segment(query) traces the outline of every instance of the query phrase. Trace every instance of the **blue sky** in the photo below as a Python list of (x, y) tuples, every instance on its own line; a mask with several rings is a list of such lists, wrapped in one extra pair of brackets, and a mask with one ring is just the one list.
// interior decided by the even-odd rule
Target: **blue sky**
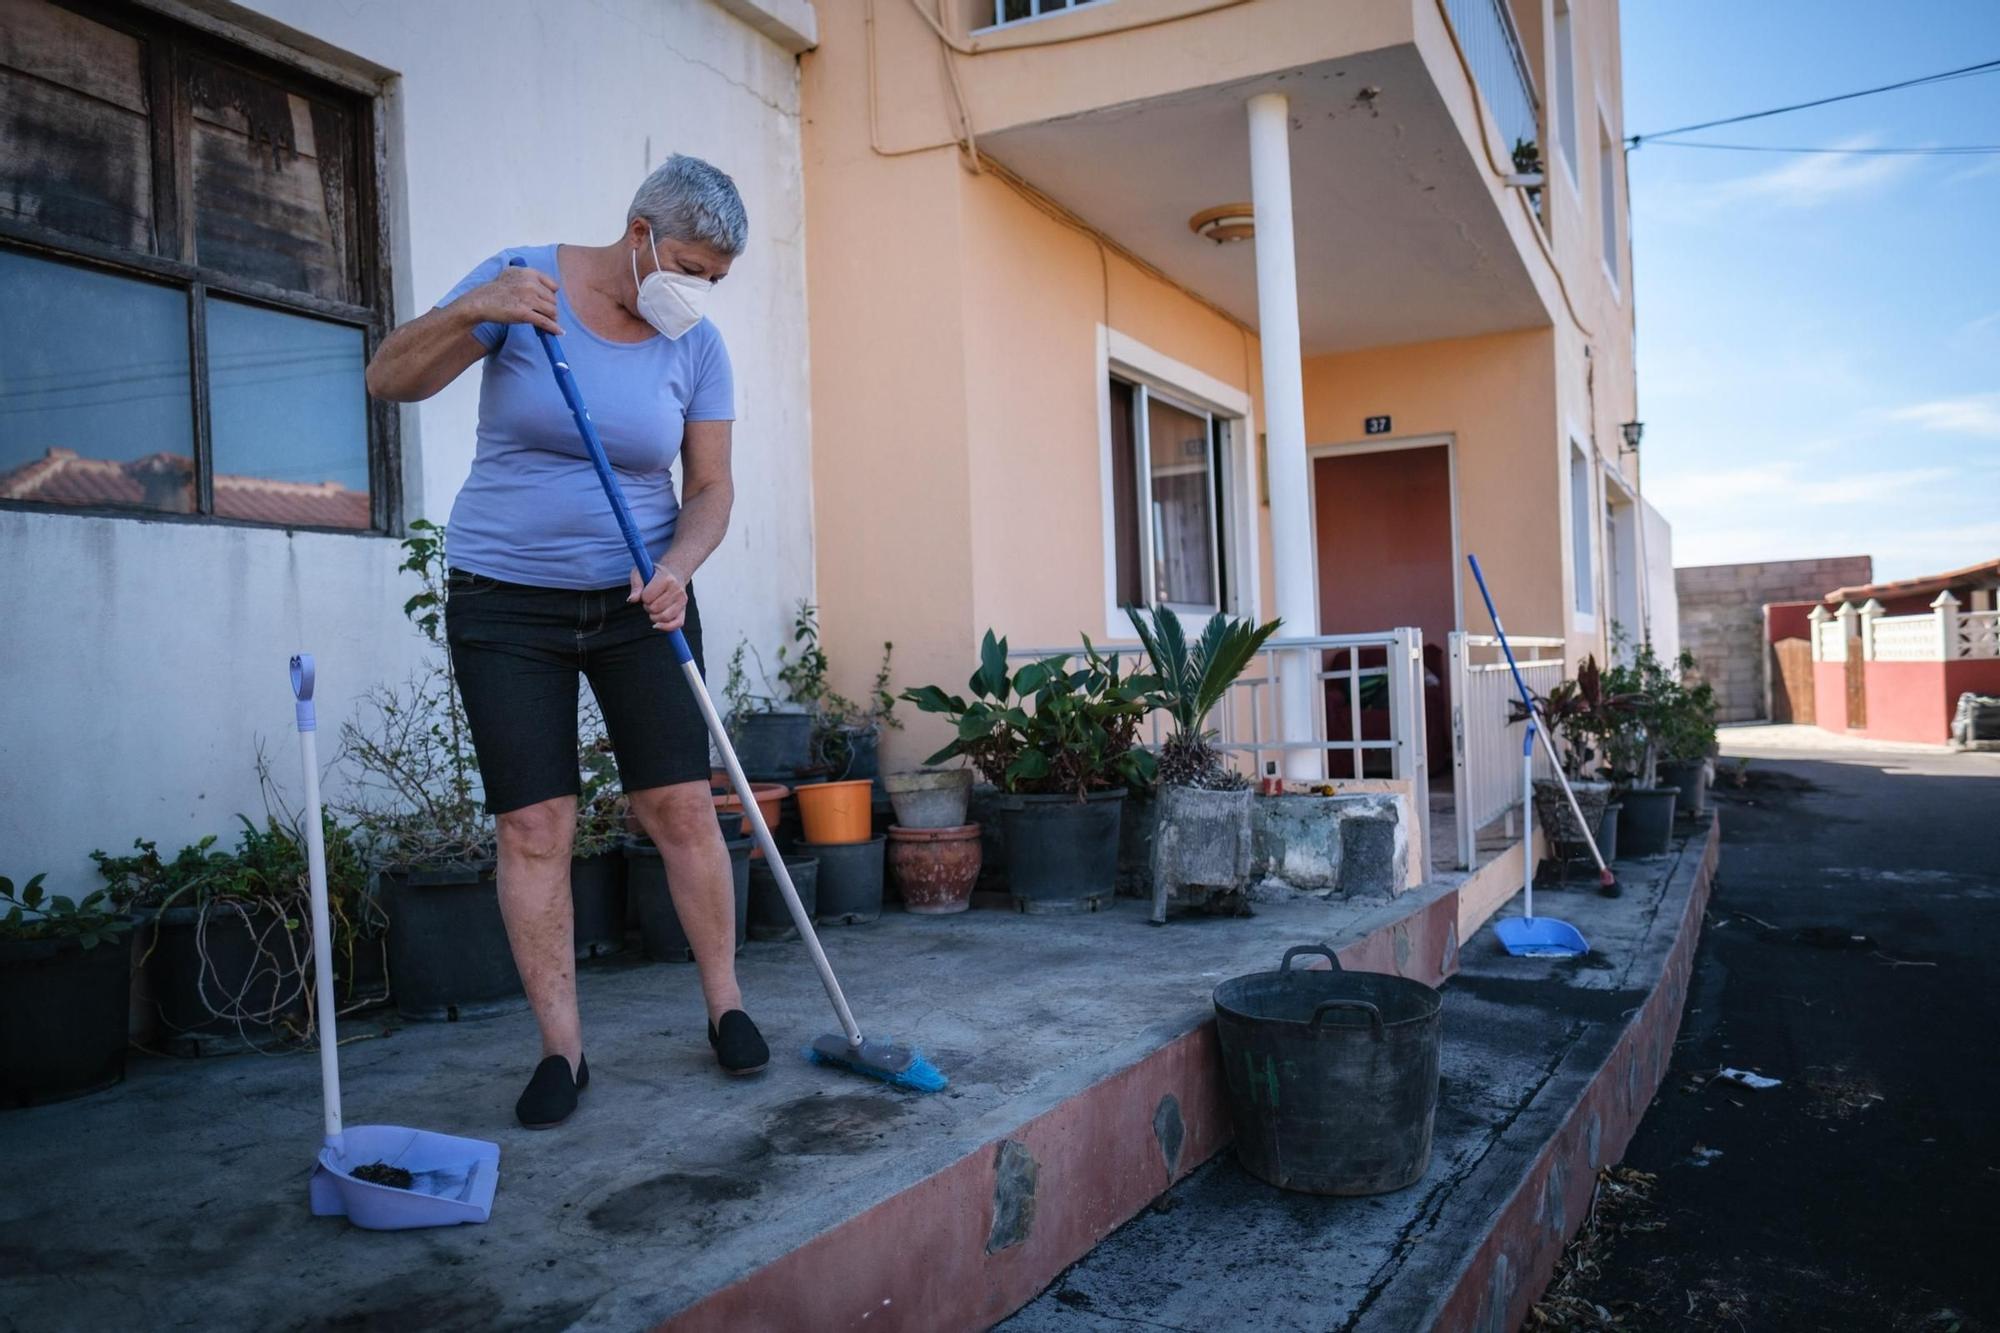
[[(1916, 575), (2000, 556), (2000, 155), (1929, 157), (1722, 152), (1649, 145), (1630, 154), (1644, 489), (1673, 525), (1676, 565), (1869, 553), (1881, 579)], [(2000, 59), (2000, 5), (1986, 0), (1923, 0), (1905, 5), (1703, 0), (1629, 0), (1622, 10), (1627, 133), (1644, 133)], [(2000, 74), (1987, 74), (1688, 135), (1701, 141), (1843, 148), (2000, 144)]]

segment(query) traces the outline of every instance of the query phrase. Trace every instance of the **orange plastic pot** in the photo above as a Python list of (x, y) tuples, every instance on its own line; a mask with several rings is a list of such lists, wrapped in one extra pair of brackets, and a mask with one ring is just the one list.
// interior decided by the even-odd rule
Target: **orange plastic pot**
[[(782, 784), (753, 782), (751, 786), (752, 794), (768, 828), (775, 832), (779, 824), (781, 803), (791, 790)], [(714, 806), (720, 811), (740, 812), (743, 806), (740, 798), (730, 789), (713, 795)], [(752, 859), (762, 859), (761, 848), (753, 846), (751, 853)], [(725, 773), (720, 781), (726, 786), (728, 779)], [(746, 824), (745, 833), (748, 837), (750, 832)]]
[(872, 836), (872, 782), (866, 779), (801, 785), (795, 789), (805, 841), (811, 844), (847, 844), (868, 842)]

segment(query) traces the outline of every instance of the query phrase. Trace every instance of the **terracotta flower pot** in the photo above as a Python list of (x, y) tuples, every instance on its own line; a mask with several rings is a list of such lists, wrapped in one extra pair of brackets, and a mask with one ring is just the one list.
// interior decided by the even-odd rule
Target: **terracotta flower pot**
[(945, 914), (966, 911), (981, 868), (981, 829), (977, 823), (944, 828), (906, 828), (894, 825), (888, 829), (887, 856), (889, 875), (899, 888), (906, 910), (922, 914)]
[[(764, 818), (766, 825), (775, 832), (778, 826), (782, 801), (790, 794), (790, 788), (778, 783), (762, 783), (752, 781), (751, 786), (753, 798)], [(728, 786), (726, 773), (720, 783), (722, 790), (713, 793), (714, 805), (719, 813), (735, 812), (741, 815), (743, 809), (742, 802)], [(761, 849), (753, 847), (752, 858), (761, 858)]]
[(796, 791), (805, 842), (816, 845), (852, 844), (870, 841), (872, 831), (872, 783), (865, 779), (802, 785)]

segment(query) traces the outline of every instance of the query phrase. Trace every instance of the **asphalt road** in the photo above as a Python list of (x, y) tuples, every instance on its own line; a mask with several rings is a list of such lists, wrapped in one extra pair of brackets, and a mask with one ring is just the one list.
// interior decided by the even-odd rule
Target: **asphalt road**
[[(1721, 872), (1699, 950), (1673, 1071), (1627, 1152), (1625, 1166), (1656, 1174), (1651, 1203), (1629, 1216), (1643, 1227), (1615, 1236), (1588, 1296), (1626, 1329), (2000, 1330), (2000, 1043), (1995, 1033), (2000, 931), (2000, 754), (1895, 751), (1725, 730), (1725, 754), (1752, 752), (1742, 788), (1723, 783), (1717, 798), (1724, 830)], [(1730, 1066), (1782, 1080), (1779, 1087), (1756, 1092), (1713, 1076)]]

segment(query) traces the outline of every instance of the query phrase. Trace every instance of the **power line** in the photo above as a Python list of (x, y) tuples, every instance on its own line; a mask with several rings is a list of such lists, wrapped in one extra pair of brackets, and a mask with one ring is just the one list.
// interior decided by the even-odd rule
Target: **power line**
[(1818, 147), (1752, 145), (1666, 139), (1647, 139), (1648, 144), (1653, 146), (1735, 151), (1798, 154), (1913, 156), (1936, 155), (1973, 155), (2000, 154), (2000, 145), (1974, 145), (1911, 147)]
[(1632, 135), (1625, 141), (1628, 148), (1637, 148), (1644, 142), (1684, 133), (1754, 120), (1892, 91), (2000, 71), (2000, 58), (1968, 66), (1889, 84), (1760, 111), (1687, 125), (1649, 135)]

